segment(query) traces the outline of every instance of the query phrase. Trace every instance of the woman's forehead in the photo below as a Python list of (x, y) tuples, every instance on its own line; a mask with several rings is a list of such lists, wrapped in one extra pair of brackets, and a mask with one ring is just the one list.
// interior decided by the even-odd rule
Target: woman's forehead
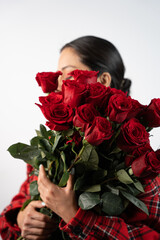
[(69, 47), (64, 49), (63, 49), (60, 55), (58, 63), (58, 70), (63, 71), (67, 69), (79, 69), (86, 70), (84, 69), (88, 70), (88, 66), (84, 65), (81, 61), (80, 57), (73, 48)]

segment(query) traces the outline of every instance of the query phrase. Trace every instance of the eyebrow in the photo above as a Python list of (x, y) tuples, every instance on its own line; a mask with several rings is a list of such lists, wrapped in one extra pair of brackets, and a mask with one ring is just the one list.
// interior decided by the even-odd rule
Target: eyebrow
[(78, 68), (76, 66), (72, 65), (68, 65), (64, 67), (60, 70), (65, 70), (67, 68), (71, 68), (69, 67), (74, 68)]

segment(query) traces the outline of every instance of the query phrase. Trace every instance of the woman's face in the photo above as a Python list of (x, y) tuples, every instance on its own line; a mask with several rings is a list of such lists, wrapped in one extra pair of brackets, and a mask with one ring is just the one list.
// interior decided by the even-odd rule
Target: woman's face
[(89, 67), (82, 63), (80, 58), (74, 49), (70, 47), (67, 47), (61, 52), (58, 63), (58, 71), (61, 71), (62, 73), (63, 74), (59, 76), (58, 81), (58, 86), (57, 90), (60, 91), (61, 91), (62, 85), (62, 80), (71, 79), (73, 78), (67, 74), (76, 69), (83, 70), (92, 70)]

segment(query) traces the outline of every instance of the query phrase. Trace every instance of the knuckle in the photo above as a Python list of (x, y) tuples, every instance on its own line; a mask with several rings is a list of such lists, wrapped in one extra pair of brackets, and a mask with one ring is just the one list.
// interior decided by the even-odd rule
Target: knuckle
[(23, 224), (23, 229), (26, 230), (26, 226), (28, 226), (29, 221), (27, 220), (29, 219), (25, 218)]
[(50, 186), (48, 189), (48, 194), (51, 194), (49, 195), (53, 194), (53, 190)]
[(26, 214), (26, 217), (29, 218), (31, 217), (31, 212), (29, 210)]
[(47, 194), (45, 200), (46, 203), (50, 201), (50, 198)]

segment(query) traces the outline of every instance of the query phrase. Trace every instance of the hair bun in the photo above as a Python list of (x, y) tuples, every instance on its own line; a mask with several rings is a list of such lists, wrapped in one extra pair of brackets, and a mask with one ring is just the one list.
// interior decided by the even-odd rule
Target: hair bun
[(123, 91), (128, 93), (128, 96), (130, 94), (130, 90), (131, 84), (132, 83), (130, 79), (126, 78), (123, 78), (122, 82), (121, 83), (120, 89)]

